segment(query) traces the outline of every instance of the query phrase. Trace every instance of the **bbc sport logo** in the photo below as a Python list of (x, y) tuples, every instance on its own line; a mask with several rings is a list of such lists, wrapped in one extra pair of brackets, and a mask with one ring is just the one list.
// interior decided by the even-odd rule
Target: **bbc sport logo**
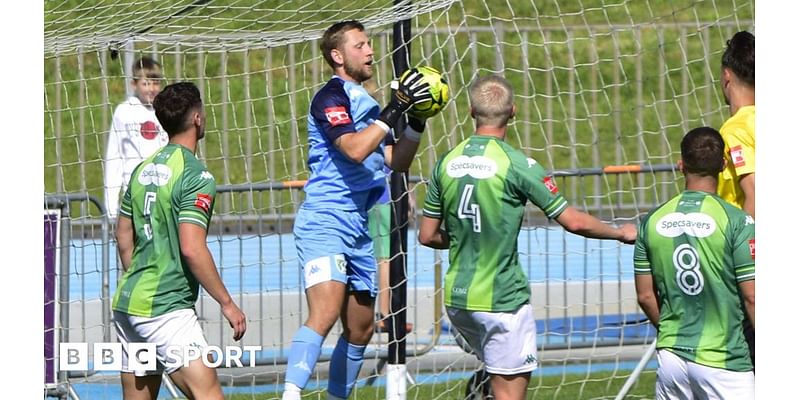
[[(256, 352), (261, 351), (261, 346), (226, 346), (222, 348), (218, 346), (210, 345), (201, 349), (195, 346), (168, 346), (165, 350), (164, 368), (187, 367), (191, 361), (200, 359), (207, 367), (216, 368), (223, 365), (227, 368), (234, 367), (245, 367), (241, 360), (246, 353), (249, 367), (255, 367)], [(92, 359), (92, 371), (121, 371), (123, 351), (121, 343), (108, 343), (104, 342), (91, 344), (93, 352), (89, 353), (89, 343), (77, 342), (59, 344), (59, 370), (64, 371), (89, 371), (89, 359)], [(149, 343), (128, 343), (128, 369), (135, 371), (156, 371), (158, 366), (156, 345)]]

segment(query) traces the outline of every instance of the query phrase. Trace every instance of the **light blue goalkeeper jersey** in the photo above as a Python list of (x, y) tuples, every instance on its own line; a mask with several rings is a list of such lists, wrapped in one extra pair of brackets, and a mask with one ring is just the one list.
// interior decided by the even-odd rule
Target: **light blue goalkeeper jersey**
[(390, 133), (384, 142), (361, 163), (354, 162), (337, 149), (334, 143), (343, 134), (360, 131), (373, 123), (380, 113), (379, 103), (359, 84), (335, 76), (313, 97), (308, 118), (308, 135), (309, 146), (308, 167), (310, 171), (310, 177), (304, 188), (306, 197), (302, 207), (308, 209), (331, 209), (367, 212), (381, 196), (385, 188), (384, 157), (384, 147), (386, 143), (392, 143)]

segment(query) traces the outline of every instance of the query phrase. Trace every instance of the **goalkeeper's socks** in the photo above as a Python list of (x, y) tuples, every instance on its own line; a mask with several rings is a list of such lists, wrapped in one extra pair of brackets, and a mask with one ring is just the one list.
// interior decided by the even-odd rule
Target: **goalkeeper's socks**
[(284, 391), (282, 395), (281, 400), (301, 400), (301, 389), (295, 385), (291, 383), (285, 383)]
[(367, 345), (356, 345), (348, 342), (341, 336), (333, 352), (330, 365), (330, 374), (328, 387), (329, 399), (347, 399), (353, 388), (363, 363), (363, 356)]
[(291, 347), (288, 356), (288, 360), (287, 369), (285, 377), (286, 386), (284, 396), (289, 389), (294, 389), (288, 385), (291, 384), (295, 387), (301, 389), (305, 387), (311, 375), (320, 354), (323, 337), (307, 326), (303, 325), (297, 332), (293, 338)]

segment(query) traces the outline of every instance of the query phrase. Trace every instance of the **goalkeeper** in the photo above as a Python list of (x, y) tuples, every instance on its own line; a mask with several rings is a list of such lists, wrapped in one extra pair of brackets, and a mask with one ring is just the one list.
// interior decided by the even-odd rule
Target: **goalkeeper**
[(325, 31), (321, 41), (321, 51), (335, 75), (313, 96), (308, 117), (309, 166), (310, 176), (304, 189), (306, 197), (295, 218), (294, 234), (310, 315), (293, 337), (288, 359), (283, 399), (299, 399), (302, 390), (306, 385), (318, 359), (323, 341), (336, 321), (341, 318), (344, 330), (332, 353), (328, 391), (329, 398), (337, 399), (349, 396), (363, 362), (363, 353), (373, 333), (376, 262), (368, 229), (367, 213), (385, 190), (384, 164), (398, 171), (407, 170), (416, 152), (425, 121), (410, 119), (408, 127), (396, 143), (390, 131), (410, 106), (431, 99), (428, 83), (420, 82), (422, 77), (416, 70), (412, 70), (393, 92), (389, 105), (382, 110), (361, 84), (373, 76), (373, 52), (363, 25), (357, 21), (343, 21), (335, 24)]
[(508, 121), (514, 117), (513, 90), (506, 80), (496, 75), (475, 80), (469, 91), (471, 115), (475, 120), (476, 133), (459, 144), (440, 159), (434, 168), (428, 185), (418, 238), (423, 245), (440, 249), (449, 249), (449, 267), (446, 273), (444, 293), (447, 312), (451, 322), (486, 366), (494, 396), (496, 400), (524, 399), (531, 372), (537, 367), (536, 328), (530, 297), (530, 285), (518, 261), (517, 242), (527, 201), (532, 201), (549, 219), (554, 219), (568, 231), (590, 238), (615, 239), (625, 243), (634, 243), (637, 228), (630, 223), (616, 228), (570, 206), (560, 193), (552, 177), (547, 174), (542, 166), (505, 142)]

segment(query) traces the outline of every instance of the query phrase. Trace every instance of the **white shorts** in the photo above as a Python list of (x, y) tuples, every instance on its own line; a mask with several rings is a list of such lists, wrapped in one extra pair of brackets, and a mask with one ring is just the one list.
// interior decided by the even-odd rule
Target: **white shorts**
[(485, 363), (487, 373), (501, 375), (514, 375), (531, 372), (538, 367), (536, 336), (536, 326), (532, 306), (526, 303), (514, 312), (488, 312), (470, 311), (447, 307), (447, 312), (452, 325), (463, 337), (479, 359)]
[[(179, 369), (182, 365), (172, 366), (164, 366), (167, 362), (167, 350), (194, 348), (201, 352), (208, 346), (194, 310), (190, 309), (175, 310), (156, 317), (145, 317), (135, 316), (116, 311), (112, 313), (118, 339), (122, 345), (122, 372), (132, 372), (137, 376), (169, 374)], [(128, 353), (130, 344), (147, 343), (156, 345), (156, 365), (155, 370), (132, 370), (129, 366)], [(170, 363), (175, 364), (176, 358), (174, 353), (169, 353)]]
[(659, 367), (657, 372), (656, 389), (656, 399), (661, 400), (684, 399), (688, 400), (699, 399), (722, 399), (755, 400), (755, 380), (753, 371), (743, 372), (733, 371), (701, 365), (687, 360), (666, 349), (659, 349), (657, 355)]

